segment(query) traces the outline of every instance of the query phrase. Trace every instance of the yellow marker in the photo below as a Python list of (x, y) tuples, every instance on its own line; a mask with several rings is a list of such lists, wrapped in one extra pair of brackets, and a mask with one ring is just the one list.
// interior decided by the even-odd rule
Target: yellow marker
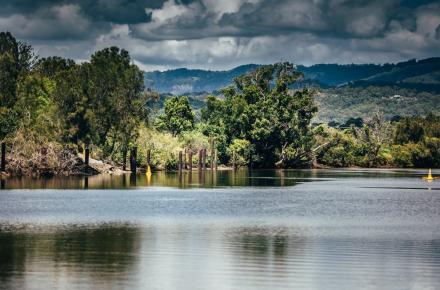
[(430, 169), (429, 168), (428, 175), (427, 177), (423, 177), (423, 179), (429, 181), (433, 181), (434, 179), (432, 175), (432, 170)]

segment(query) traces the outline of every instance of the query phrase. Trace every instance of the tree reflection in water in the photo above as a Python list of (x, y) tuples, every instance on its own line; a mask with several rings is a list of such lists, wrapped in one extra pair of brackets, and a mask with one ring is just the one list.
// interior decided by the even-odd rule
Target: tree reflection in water
[[(111, 289), (120, 278), (128, 275), (136, 266), (136, 259), (140, 244), (140, 237), (139, 230), (133, 227), (122, 225), (104, 225), (94, 228), (78, 228), (71, 226), (67, 229), (45, 229), (34, 230), (33, 228), (0, 230), (0, 279), (1, 289), (25, 289), (26, 275), (32, 275), (34, 281), (40, 281), (41, 286), (69, 284), (69, 280), (83, 281), (89, 285), (99, 285), (107, 284)], [(49, 272), (52, 277), (47, 277)]]
[(30, 189), (127, 189), (137, 187), (147, 187), (154, 186), (184, 188), (205, 188), (237, 186), (291, 186), (301, 182), (307, 181), (311, 175), (311, 171), (257, 170), (249, 171), (245, 169), (236, 171), (225, 170), (213, 171), (208, 170), (204, 171), (192, 170), (194, 171), (172, 172), (154, 172), (150, 178), (143, 174), (135, 174), (113, 175), (105, 174), (94, 176), (81, 177), (79, 176), (40, 178), (20, 177), (1, 179), (1, 189), (21, 189), (25, 188)]

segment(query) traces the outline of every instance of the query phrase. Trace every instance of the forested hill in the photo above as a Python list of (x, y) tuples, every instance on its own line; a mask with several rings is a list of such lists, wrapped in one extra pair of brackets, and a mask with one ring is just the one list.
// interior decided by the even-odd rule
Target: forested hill
[(225, 71), (216, 71), (192, 69), (183, 68), (161, 72), (160, 71), (146, 72), (144, 73), (145, 85), (161, 93), (183, 94), (197, 92), (212, 92), (229, 85), (235, 77), (256, 69), (260, 66), (252, 63), (247, 65), (239, 66), (231, 70)]
[[(380, 86), (389, 85), (413, 89), (433, 91), (437, 92), (440, 91), (440, 57), (421, 60), (411, 60), (395, 64), (352, 64), (348, 65), (332, 64), (320, 64), (309, 66), (304, 66), (300, 65), (296, 68), (304, 73), (304, 78), (303, 83), (326, 88), (339, 86), (347, 84), (351, 86), (367, 86), (371, 85)], [(197, 92), (211, 92), (216, 91), (230, 84), (235, 77), (245, 73), (256, 69), (260, 65), (252, 64), (248, 64), (226, 71), (193, 70), (184, 68), (172, 70), (164, 71), (145, 72), (144, 76), (146, 85), (162, 93), (183, 94)]]

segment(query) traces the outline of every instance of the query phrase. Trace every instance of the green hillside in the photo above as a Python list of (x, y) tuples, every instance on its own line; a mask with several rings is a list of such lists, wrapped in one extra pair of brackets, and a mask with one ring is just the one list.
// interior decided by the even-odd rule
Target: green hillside
[[(366, 118), (373, 112), (379, 111), (384, 113), (386, 117), (390, 118), (396, 115), (402, 116), (425, 115), (430, 112), (440, 111), (440, 58), (430, 58), (422, 60), (411, 60), (395, 64), (352, 64), (348, 65), (332, 64), (319, 64), (311, 66), (297, 66), (298, 71), (303, 72), (304, 76), (301, 80), (293, 85), (290, 89), (296, 89), (302, 87), (315, 87), (319, 92), (315, 98), (320, 111), (316, 118), (316, 122), (326, 122), (333, 121), (342, 122), (351, 117), (359, 117)], [(182, 69), (170, 70), (162, 72), (145, 72), (144, 77), (146, 85), (163, 94), (155, 107), (159, 110), (167, 96), (174, 94), (190, 96), (190, 103), (197, 111), (201, 108), (206, 95), (210, 94), (221, 95), (220, 90), (234, 82), (234, 78), (247, 72), (257, 69), (259, 65), (252, 64), (242, 66), (226, 71), (213, 71)]]
[(389, 119), (395, 116), (404, 116), (425, 115), (431, 112), (440, 112), (440, 94), (433, 93), (425, 91), (418, 91), (414, 89), (408, 89), (395, 86), (378, 86), (356, 87), (345, 86), (343, 87), (321, 90), (316, 96), (315, 100), (319, 108), (316, 122), (324, 122), (335, 121), (341, 123), (345, 122), (349, 117), (359, 117), (366, 119), (370, 117), (373, 112), (381, 112)]

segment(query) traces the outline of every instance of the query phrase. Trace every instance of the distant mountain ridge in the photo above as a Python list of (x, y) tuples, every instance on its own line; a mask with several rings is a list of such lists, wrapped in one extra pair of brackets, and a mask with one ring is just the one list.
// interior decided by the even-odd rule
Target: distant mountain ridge
[[(329, 88), (343, 85), (358, 86), (363, 86), (374, 85), (378, 86), (391, 85), (400, 87), (434, 91), (440, 91), (440, 57), (435, 57), (421, 60), (411, 60), (394, 64), (351, 64), (347, 65), (333, 64), (318, 64), (310, 66), (297, 65), (297, 69), (304, 73), (304, 79), (298, 84), (308, 86), (317, 86), (323, 88)], [(199, 92), (214, 92), (231, 84), (234, 78), (240, 75), (256, 69), (261, 65), (255, 64), (241, 65), (231, 70), (219, 71), (215, 71), (183, 68), (159, 72), (161, 71), (145, 72), (144, 77), (146, 86), (151, 88), (161, 93), (183, 94)]]
[(206, 70), (181, 68), (162, 72), (158, 71), (148, 72), (144, 73), (145, 85), (161, 93), (167, 93), (178, 94), (198, 92), (211, 92), (216, 91), (231, 84), (232, 80), (236, 77), (256, 69), (261, 65), (249, 64), (245, 65), (239, 66), (231, 70), (223, 71), (214, 71)]

